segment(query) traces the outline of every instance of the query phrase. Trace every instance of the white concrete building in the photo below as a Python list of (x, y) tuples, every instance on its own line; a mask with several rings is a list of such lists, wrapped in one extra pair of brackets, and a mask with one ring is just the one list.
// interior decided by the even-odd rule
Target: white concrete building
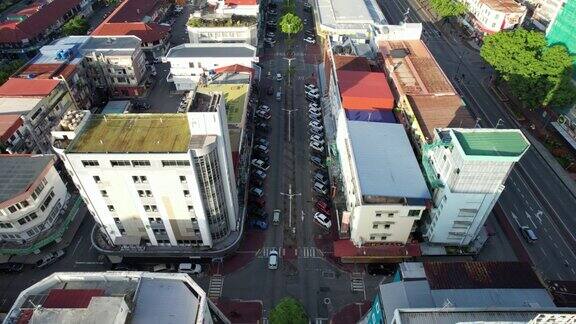
[(531, 19), (535, 26), (544, 31), (548, 31), (553, 22), (555, 21), (557, 16), (568, 0), (543, 0), (536, 3), (536, 8), (533, 15)]
[(62, 207), (69, 196), (67, 189), (60, 176), (54, 167), (55, 155), (15, 155), (1, 154), (0, 159), (0, 241), (23, 246), (33, 241), (43, 234), (51, 230), (58, 221)]
[(224, 99), (220, 93), (210, 95), (196, 92), (190, 110), (184, 114), (124, 114), (85, 116), (73, 132), (53, 132), (55, 139), (54, 146), (64, 162), (89, 209), (113, 245), (120, 246), (184, 246), (211, 247), (237, 229), (238, 204)]
[(504, 30), (509, 30), (521, 26), (527, 12), (527, 8), (513, 0), (461, 0), (468, 8), (468, 13), (465, 19), (468, 24), (473, 27), (478, 35), (492, 34)]
[(188, 323), (205, 324), (220, 323), (229, 324), (230, 322), (220, 310), (211, 302), (206, 293), (189, 275), (181, 273), (161, 273), (108, 271), (110, 272), (56, 272), (38, 282), (21, 292), (9, 312), (3, 323), (10, 324), (26, 322), (40, 324), (112, 323), (117, 324), (131, 323), (136, 324), (159, 323)]
[(170, 63), (170, 72), (167, 78), (167, 82), (174, 82), (176, 90), (193, 90), (202, 79), (208, 80), (217, 68), (234, 65), (240, 65), (251, 68), (258, 60), (255, 47), (248, 44), (182, 44), (171, 48), (166, 55), (165, 60)]
[(465, 246), (470, 244), (477, 236), (504, 188), (504, 184), (514, 165), (529, 148), (529, 143), (520, 130), (486, 129), (436, 129), (434, 143), (423, 146), (423, 163), (429, 182), (434, 189), (433, 198), (434, 206), (430, 214), (430, 218), (424, 226), (424, 235), (429, 242), (447, 245)]
[[(191, 17), (187, 26), (190, 43), (194, 44), (199, 43), (245, 43), (256, 47), (258, 40), (258, 21), (256, 17), (250, 16), (238, 16), (234, 15), (229, 17)], [(232, 22), (233, 26), (226, 26), (228, 21)]]
[(404, 129), (401, 124), (380, 123), (357, 121), (348, 121), (344, 118), (338, 118), (337, 144), (342, 173), (342, 179), (349, 217), (350, 239), (357, 246), (367, 244), (391, 242), (407, 243), (416, 221), (420, 219), (430, 199), (430, 194)]

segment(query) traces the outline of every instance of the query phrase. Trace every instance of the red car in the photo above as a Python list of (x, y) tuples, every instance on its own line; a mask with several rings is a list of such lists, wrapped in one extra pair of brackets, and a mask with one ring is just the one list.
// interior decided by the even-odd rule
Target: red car
[(316, 202), (315, 206), (317, 210), (327, 215), (329, 215), (331, 214), (330, 210), (330, 206), (324, 201), (322, 200), (320, 200)]

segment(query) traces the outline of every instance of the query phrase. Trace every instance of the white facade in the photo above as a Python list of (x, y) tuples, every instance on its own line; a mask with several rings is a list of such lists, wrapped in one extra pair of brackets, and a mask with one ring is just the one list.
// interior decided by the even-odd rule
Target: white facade
[[(54, 167), (54, 155), (40, 156), (15, 156), (7, 155), (0, 158), (2, 178), (12, 181), (20, 182), (20, 172), (29, 172), (33, 168), (38, 177), (26, 179), (30, 184), (20, 192), (10, 197), (4, 197), (0, 203), (0, 240), (8, 242), (25, 243), (32, 240), (51, 229), (58, 219), (60, 210), (69, 196), (67, 189), (60, 176)], [(45, 160), (37, 163), (33, 160)], [(31, 163), (36, 166), (27, 167)], [(18, 163), (17, 167), (11, 163)], [(12, 174), (13, 178), (9, 179)]]
[[(426, 202), (430, 197), (423, 177), (418, 169), (418, 165), (402, 126), (398, 124), (347, 121), (345, 117), (338, 118), (338, 131), (336, 139), (341, 169), (344, 195), (346, 199), (347, 209), (350, 214), (350, 238), (355, 245), (360, 246), (366, 243), (384, 243), (388, 242), (407, 243), (410, 235), (414, 228), (415, 221), (419, 220), (426, 207)], [(403, 152), (395, 151), (401, 161), (410, 171), (404, 169), (396, 171), (390, 156), (382, 152), (384, 146), (394, 146)], [(373, 139), (363, 136), (371, 133), (377, 135), (388, 134), (389, 141), (398, 143), (387, 143), (383, 146), (378, 145)], [(362, 128), (368, 131), (362, 135), (350, 136), (349, 124), (357, 124), (356, 128)], [(367, 160), (372, 160), (375, 169), (370, 169), (366, 167), (364, 162), (360, 162), (360, 154), (367, 154)], [(395, 183), (388, 182), (391, 173), (397, 173), (398, 179)], [(373, 183), (368, 184), (365, 178), (372, 178), (381, 184)], [(364, 137), (369, 144), (365, 145), (359, 141), (359, 137)], [(375, 155), (369, 155), (369, 147), (372, 143)], [(380, 128), (384, 129), (382, 133), (377, 130)], [(405, 183), (410, 183), (406, 188)], [(367, 149), (358, 149), (362, 147)]]
[(478, 32), (488, 34), (499, 32), (499, 31), (513, 29), (520, 26), (524, 20), (527, 12), (527, 8), (512, 0), (462, 0), (463, 3), (467, 5), (470, 17), (468, 16), (470, 24), (474, 26)]
[(195, 89), (198, 82), (204, 77), (209, 77), (216, 68), (238, 64), (251, 68), (258, 59), (256, 55), (256, 48), (248, 44), (183, 44), (170, 49), (165, 59), (170, 65), (170, 72), (166, 80), (174, 83), (177, 90), (182, 91)]
[[(163, 153), (146, 152), (137, 150), (123, 153), (109, 153), (103, 152), (85, 153), (59, 149), (63, 160), (90, 211), (106, 232), (112, 242), (118, 245), (139, 245), (140, 240), (146, 245), (181, 246), (197, 246), (210, 247), (237, 229), (238, 203), (223, 96), (217, 94), (213, 96), (215, 105), (206, 111), (183, 114), (147, 114), (107, 115), (108, 120), (119, 119), (149, 118), (158, 127), (171, 124), (171, 120), (180, 119), (177, 125), (165, 127), (188, 127), (190, 142), (185, 149)], [(134, 133), (147, 132), (135, 128)], [(126, 136), (138, 136), (138, 134), (129, 134)], [(160, 133), (157, 142), (162, 141)], [(136, 127), (130, 126), (126, 132)]]
[[(430, 214), (430, 219), (425, 226), (424, 235), (430, 243), (463, 246), (469, 245), (477, 236), (504, 188), (504, 184), (515, 162), (519, 161), (525, 150), (515, 156), (484, 155), (480, 156), (465, 153), (453, 130), (449, 129), (437, 130), (435, 142), (430, 149), (424, 149), (424, 163), (429, 160), (430, 171), (436, 174), (442, 185), (436, 186), (433, 196), (434, 206)], [(528, 149), (528, 143), (519, 130), (469, 129), (457, 129), (459, 133), (478, 134), (482, 136), (483, 132), (519, 134), (517, 141), (524, 140)]]
[(212, 5), (217, 4), (214, 10), (217, 14), (236, 15), (257, 16), (259, 12), (259, 7), (258, 0), (247, 1), (213, 0), (207, 0)]
[(253, 24), (255, 25), (244, 27), (187, 27), (190, 43), (194, 44), (197, 43), (245, 43), (253, 46), (257, 46), (257, 35), (258, 31), (257, 24)]
[(534, 25), (543, 31), (548, 31), (550, 27), (563, 7), (567, 0), (543, 0), (538, 3), (532, 17), (532, 21)]

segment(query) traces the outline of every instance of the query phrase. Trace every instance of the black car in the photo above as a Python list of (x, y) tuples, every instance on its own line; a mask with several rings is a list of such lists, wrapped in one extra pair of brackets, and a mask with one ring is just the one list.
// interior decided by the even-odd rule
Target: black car
[(269, 162), (269, 158), (267, 154), (260, 153), (256, 152), (255, 151), (252, 155), (252, 159), (253, 158), (259, 159), (268, 164)]
[(264, 220), (266, 220), (268, 217), (268, 213), (262, 208), (257, 207), (253, 207), (248, 211), (248, 215), (252, 217), (258, 218)]
[(14, 273), (21, 272), (23, 268), (23, 264), (21, 263), (8, 262), (6, 263), (1, 263), (0, 266), (0, 272), (5, 273)]
[(256, 124), (256, 130), (260, 131), (267, 132), (269, 131), (269, 127), (268, 124), (267, 124), (263, 122)]
[(367, 273), (374, 276), (375, 275), (390, 276), (395, 274), (397, 270), (397, 266), (398, 265), (394, 264), (376, 263), (378, 264), (368, 264), (367, 267)]
[(323, 167), (323, 160), (320, 156), (312, 155), (310, 157), (310, 161), (317, 166), (322, 167)]
[(262, 187), (264, 184), (263, 180), (254, 176), (250, 178), (250, 184), (251, 186), (255, 186)]

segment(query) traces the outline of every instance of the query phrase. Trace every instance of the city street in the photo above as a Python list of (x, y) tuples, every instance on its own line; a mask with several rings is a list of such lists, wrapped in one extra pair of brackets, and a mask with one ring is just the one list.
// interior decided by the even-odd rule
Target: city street
[[(532, 146), (519, 163), (515, 167), (506, 183), (506, 187), (498, 202), (537, 269), (548, 280), (569, 280), (576, 276), (576, 255), (573, 251), (576, 246), (576, 238), (573, 233), (576, 223), (572, 213), (576, 208), (576, 199), (536, 149)], [(423, 39), (438, 62), (463, 97), (471, 112), (479, 121), (483, 127), (518, 128), (518, 124), (513, 119), (487, 85), (492, 71), (485, 67), (479, 53), (458, 36), (458, 32), (450, 33), (445, 31), (441, 34), (439, 29), (430, 21), (435, 21), (430, 13), (422, 7), (422, 3), (414, 0), (392, 0), (385, 3), (379, 2), (390, 23), (398, 23), (404, 19), (404, 15), (409, 7), (407, 22), (422, 22), (424, 28)], [(532, 244), (525, 242), (520, 232), (520, 226), (530, 226), (538, 237), (538, 241)]]

